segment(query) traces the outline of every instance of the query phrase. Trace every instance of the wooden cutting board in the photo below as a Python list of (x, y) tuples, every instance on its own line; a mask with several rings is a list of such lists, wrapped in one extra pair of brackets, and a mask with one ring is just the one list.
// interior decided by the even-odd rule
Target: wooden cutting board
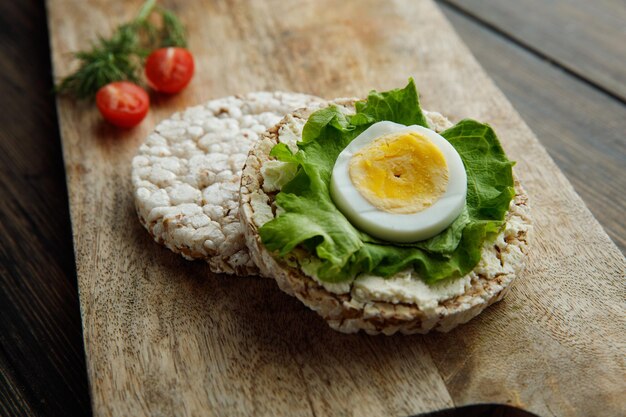
[[(96, 416), (308, 415), (406, 415), (470, 403), (491, 402), (515, 404), (544, 416), (619, 415), (625, 408), (625, 260), (511, 105), (492, 83), (431, 0), (366, 1), (174, 0), (163, 3), (176, 10), (189, 27), (191, 49), (197, 58), (197, 74), (189, 88), (175, 97), (155, 97), (150, 115), (139, 128), (122, 132), (103, 123), (93, 105), (59, 98), (58, 109), (69, 193), (87, 363), (94, 412)], [(410, 75), (416, 78), (425, 108), (442, 111), (454, 120), (469, 117), (493, 124), (530, 195), (535, 221), (534, 241), (528, 267), (505, 300), (451, 333), (422, 336), (375, 337), (337, 334), (299, 302), (280, 292), (272, 280), (212, 275), (202, 262), (188, 262), (154, 243), (135, 218), (130, 181), (130, 160), (156, 122), (185, 107), (225, 95), (260, 90), (292, 90), (328, 97), (364, 95), (372, 88), (381, 90), (402, 86)], [(116, 24), (132, 19), (141, 1), (47, 0), (55, 75), (66, 75), (72, 68), (71, 52), (87, 47), (97, 34), (108, 34)]]

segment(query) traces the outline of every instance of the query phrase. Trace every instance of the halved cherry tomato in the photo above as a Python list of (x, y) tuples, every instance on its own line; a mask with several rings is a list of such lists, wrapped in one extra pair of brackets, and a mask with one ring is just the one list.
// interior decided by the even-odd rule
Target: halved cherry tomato
[(99, 110), (105, 120), (119, 127), (128, 128), (135, 126), (141, 122), (147, 114), (149, 107), (149, 97), (146, 91), (139, 86), (133, 83), (124, 81), (110, 83), (99, 89), (96, 95), (96, 103)]
[(192, 54), (186, 49), (179, 47), (169, 47), (157, 49), (148, 56), (145, 66), (145, 72), (149, 85), (157, 91), (167, 93), (177, 93), (187, 86), (193, 76), (194, 70), (194, 62)]

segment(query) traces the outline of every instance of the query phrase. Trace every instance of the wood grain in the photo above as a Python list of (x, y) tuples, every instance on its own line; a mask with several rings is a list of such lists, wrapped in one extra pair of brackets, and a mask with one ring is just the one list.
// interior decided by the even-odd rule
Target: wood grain
[(54, 100), (50, 93), (52, 85), (45, 12), (42, 5), (35, 1), (0, 2), (0, 95), (0, 255), (0, 416), (63, 415), (73, 411), (77, 415), (84, 415), (90, 411), (73, 254), (67, 197)]
[(590, 209), (622, 252), (626, 254), (626, 225), (623, 220), (623, 213), (626, 206), (626, 177), (623, 172), (626, 165), (626, 141), (623, 136), (626, 131), (626, 106), (590, 86), (575, 79), (550, 63), (542, 60), (526, 50), (502, 37), (494, 35), (492, 31), (444, 4), (442, 10), (476, 57), (533, 131)]
[[(601, 403), (605, 415), (615, 414), (626, 405), (620, 395), (624, 390), (623, 333), (624, 259), (525, 124), (477, 64), (431, 1), (363, 2), (300, 1), (287, 4), (272, 0), (214, 2), (201, 0), (174, 4), (192, 33), (190, 48), (196, 52), (198, 74), (186, 92), (169, 99), (157, 99), (150, 116), (140, 127), (123, 133), (101, 123), (94, 109), (61, 98), (58, 103), (70, 201), (86, 351), (95, 415), (404, 415), (473, 402), (490, 401), (520, 405), (545, 416), (594, 414)], [(446, 335), (386, 338), (336, 334), (296, 301), (279, 292), (271, 280), (212, 276), (204, 264), (186, 262), (153, 243), (135, 218), (130, 187), (129, 160), (155, 121), (182, 107), (215, 97), (261, 89), (297, 90), (329, 97), (362, 95), (371, 88), (386, 89), (402, 85), (410, 74), (416, 77), (426, 107), (443, 111), (453, 119), (472, 117), (494, 124), (511, 156), (519, 161), (517, 171), (532, 197), (536, 222), (536, 238), (530, 266), (506, 303), (496, 306), (468, 325)], [(55, 73), (60, 75), (69, 72), (67, 53), (80, 47), (96, 33), (107, 33), (116, 20), (129, 19), (139, 2), (120, 3), (49, 0), (48, 5)], [(67, 10), (82, 18), (67, 19)]]
[(623, 44), (626, 37), (626, 8), (623, 0), (597, 0), (592, 2), (583, 0), (518, 0), (513, 2), (493, 0), (440, 0), (446, 3), (455, 5), (473, 17), (501, 32), (546, 58), (620, 99), (622, 103), (626, 102), (626, 49)]

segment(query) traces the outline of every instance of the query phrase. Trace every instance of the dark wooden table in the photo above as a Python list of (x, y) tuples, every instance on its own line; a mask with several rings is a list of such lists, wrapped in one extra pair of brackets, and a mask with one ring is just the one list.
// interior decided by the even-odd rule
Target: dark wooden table
[[(0, 234), (0, 415), (90, 415), (90, 408), (83, 350), (80, 316), (63, 164), (53, 96), (45, 11), (43, 1), (0, 2), (0, 47), (2, 54), (0, 77)], [(519, 0), (515, 2), (492, 0), (443, 0), (438, 3), (477, 58), (532, 128), (621, 251), (626, 251), (626, 226), (622, 218), (626, 207), (626, 66), (626, 25), (626, 7), (623, 0), (603, 0), (595, 2), (580, 0)]]

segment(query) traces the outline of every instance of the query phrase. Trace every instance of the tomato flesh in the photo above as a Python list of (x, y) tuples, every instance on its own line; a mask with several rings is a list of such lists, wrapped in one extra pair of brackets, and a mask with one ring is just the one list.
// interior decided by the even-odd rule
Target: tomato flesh
[(146, 91), (139, 86), (133, 83), (124, 81), (110, 83), (101, 88), (96, 95), (96, 104), (100, 112), (105, 120), (118, 127), (129, 128), (138, 125), (145, 117), (149, 108), (149, 97)]
[(188, 85), (194, 73), (194, 60), (192, 55), (188, 50), (178, 47), (167, 47), (158, 49), (152, 52), (147, 58), (145, 68), (145, 72), (149, 85), (157, 91), (171, 94), (179, 92)]

